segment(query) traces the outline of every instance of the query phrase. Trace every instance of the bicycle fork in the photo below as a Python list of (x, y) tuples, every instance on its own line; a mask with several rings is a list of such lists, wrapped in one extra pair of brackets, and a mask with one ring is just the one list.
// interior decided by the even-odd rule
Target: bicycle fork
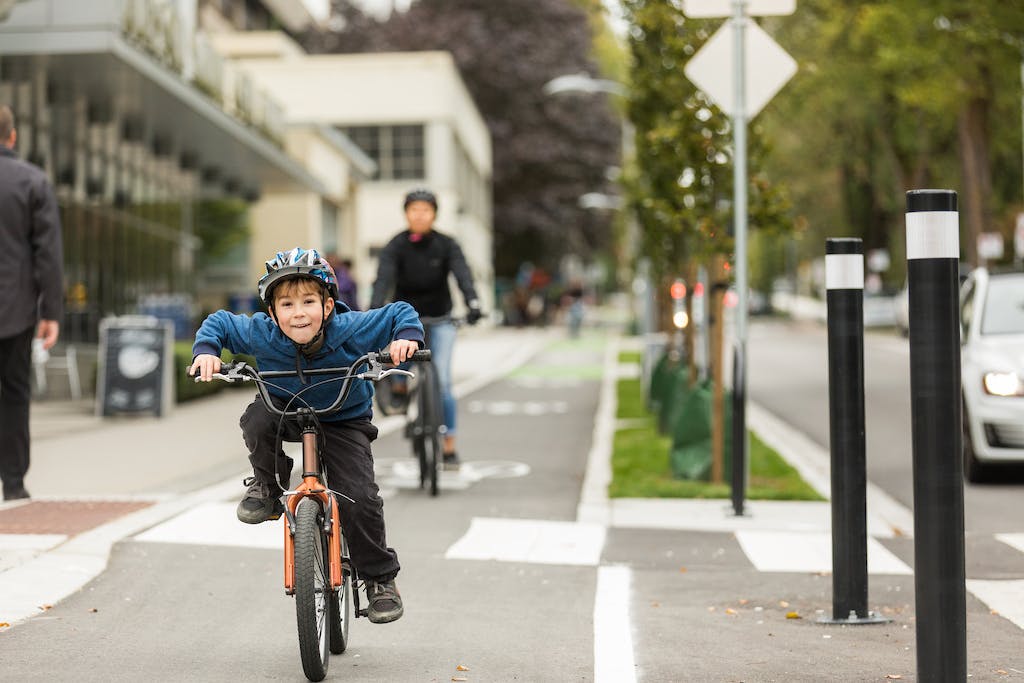
[(343, 577), (341, 550), (340, 517), (338, 507), (331, 492), (324, 486), (319, 476), (319, 466), (317, 454), (317, 436), (314, 428), (306, 427), (302, 433), (303, 467), (303, 481), (295, 491), (287, 495), (284, 530), (284, 586), (287, 595), (293, 595), (295, 590), (294, 538), (296, 523), (296, 509), (304, 497), (315, 497), (326, 512), (324, 516), (323, 531), (329, 536), (329, 562), (331, 586), (334, 590), (342, 587)]

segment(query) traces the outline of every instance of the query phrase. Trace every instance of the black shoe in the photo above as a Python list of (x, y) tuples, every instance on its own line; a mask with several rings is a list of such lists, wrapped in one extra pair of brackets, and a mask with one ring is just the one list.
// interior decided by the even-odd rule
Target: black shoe
[(271, 493), (271, 486), (260, 480), (253, 475), (243, 480), (243, 484), (248, 486), (247, 492), (238, 505), (236, 511), (237, 518), (243, 523), (252, 524), (258, 524), (265, 521), (278, 519), (284, 513), (284, 507), (279, 497), (279, 491)]
[(461, 466), (461, 462), (458, 456), (455, 452), (443, 454), (443, 470), (459, 470)]
[(401, 618), (404, 613), (402, 601), (393, 579), (385, 581), (376, 581), (367, 579), (365, 583), (369, 603), (367, 615), (370, 623), (389, 623)]
[(3, 497), (5, 501), (19, 500), (24, 499), (29, 499), (30, 495), (23, 485), (18, 485), (10, 487), (4, 487), (3, 492)]

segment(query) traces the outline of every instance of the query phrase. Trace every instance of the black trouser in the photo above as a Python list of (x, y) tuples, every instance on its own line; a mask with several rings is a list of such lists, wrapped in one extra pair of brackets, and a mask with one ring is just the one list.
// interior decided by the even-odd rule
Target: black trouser
[[(374, 479), (373, 459), (370, 444), (377, 437), (378, 429), (367, 419), (336, 422), (321, 422), (326, 444), (321, 456), (326, 468), (328, 484), (332, 490), (354, 500), (339, 499), (340, 518), (353, 562), (363, 577), (378, 580), (393, 578), (400, 568), (396, 552), (387, 546), (382, 499)], [(272, 491), (276, 490), (275, 475), (283, 456), (278, 449), (277, 437), (280, 418), (269, 412), (261, 398), (257, 397), (239, 419), (245, 441), (250, 453), (249, 457), (257, 477), (270, 485)], [(286, 441), (301, 441), (301, 431), (293, 421), (286, 419), (281, 427), (281, 438)]]
[(31, 361), (31, 343), (34, 333), (34, 326), (24, 332), (11, 337), (0, 339), (0, 445), (0, 475), (4, 491), (12, 491), (22, 487), (24, 478), (29, 468), (30, 456), (29, 416), (31, 391), (30, 377)]

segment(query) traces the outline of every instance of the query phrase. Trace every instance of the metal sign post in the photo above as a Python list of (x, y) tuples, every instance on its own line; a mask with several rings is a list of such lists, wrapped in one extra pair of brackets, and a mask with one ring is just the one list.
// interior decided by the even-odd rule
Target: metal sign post
[[(796, 62), (755, 23), (749, 22), (748, 15), (789, 14), (795, 10), (795, 0), (731, 0), (731, 20), (710, 39), (687, 64), (684, 70), (687, 76), (731, 117), (734, 140), (734, 186), (733, 219), (735, 247), (734, 262), (737, 296), (734, 367), (738, 370), (733, 379), (733, 433), (741, 438), (734, 438), (732, 458), (738, 463), (746, 463), (748, 448), (745, 420), (748, 295), (747, 241), (748, 221), (747, 170), (747, 124), (796, 71)], [(683, 12), (694, 18), (728, 16), (728, 0), (686, 0)], [(736, 515), (743, 514), (743, 492), (733, 492), (733, 508)], [(746, 486), (746, 477), (737, 477), (733, 480)], [(755, 47), (748, 51), (748, 38)], [(731, 72), (723, 71), (731, 62)], [(748, 82), (751, 70), (756, 74)]]

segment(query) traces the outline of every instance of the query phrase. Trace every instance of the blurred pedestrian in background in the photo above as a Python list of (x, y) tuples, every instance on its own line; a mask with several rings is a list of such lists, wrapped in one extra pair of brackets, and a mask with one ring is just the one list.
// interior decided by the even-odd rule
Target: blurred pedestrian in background
[(567, 319), (570, 335), (574, 338), (579, 336), (584, 316), (584, 298), (585, 294), (583, 282), (576, 277), (569, 285), (566, 289), (564, 295), (564, 304), (567, 310)]
[(353, 263), (351, 259), (339, 257), (337, 254), (331, 254), (326, 257), (328, 261), (334, 269), (336, 274), (338, 287), (338, 300), (346, 304), (350, 310), (359, 310), (357, 294), (357, 285), (351, 273)]
[(44, 350), (48, 350), (57, 342), (63, 310), (63, 262), (60, 218), (54, 192), (44, 172), (38, 168), (17, 158), (13, 150), (17, 137), (13, 112), (9, 107), (0, 105), (0, 293), (0, 392), (0, 477), (5, 501), (30, 497), (23, 483), (30, 463), (29, 420), (31, 386), (30, 375), (32, 339), (38, 337)]

